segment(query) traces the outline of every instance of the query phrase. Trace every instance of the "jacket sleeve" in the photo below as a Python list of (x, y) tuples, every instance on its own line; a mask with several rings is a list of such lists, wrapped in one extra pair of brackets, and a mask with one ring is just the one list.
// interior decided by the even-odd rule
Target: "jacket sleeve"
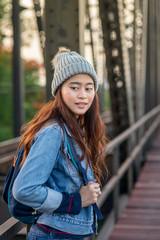
[(73, 214), (75, 215), (80, 213), (81, 207), (81, 197), (79, 192), (77, 193), (69, 194), (65, 192), (62, 193), (63, 197), (62, 201), (60, 205), (54, 212), (59, 213), (64, 213)]
[(49, 177), (58, 157), (59, 151), (61, 147), (62, 136), (59, 129), (51, 127), (45, 129), (37, 139), (30, 150), (30, 151), (23, 166), (14, 183), (13, 188), (13, 195), (17, 201), (21, 202), (21, 203), (31, 207), (44, 213), (51, 213), (60, 206), (63, 198), (63, 194), (50, 188), (45, 184)]

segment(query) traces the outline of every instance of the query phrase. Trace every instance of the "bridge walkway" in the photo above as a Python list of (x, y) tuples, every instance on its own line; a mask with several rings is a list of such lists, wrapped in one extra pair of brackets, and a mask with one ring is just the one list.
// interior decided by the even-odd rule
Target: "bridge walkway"
[(139, 176), (138, 180), (135, 185), (128, 203), (120, 218), (116, 224), (110, 237), (109, 236), (109, 240), (160, 240), (160, 132), (159, 132), (152, 144), (152, 146), (147, 153), (145, 157), (146, 161)]

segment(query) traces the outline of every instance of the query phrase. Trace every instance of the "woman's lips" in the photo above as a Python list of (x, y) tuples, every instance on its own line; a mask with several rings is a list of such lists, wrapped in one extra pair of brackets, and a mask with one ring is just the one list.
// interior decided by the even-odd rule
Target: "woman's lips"
[(88, 104), (84, 102), (79, 102), (75, 104), (80, 108), (86, 108), (84, 107)]

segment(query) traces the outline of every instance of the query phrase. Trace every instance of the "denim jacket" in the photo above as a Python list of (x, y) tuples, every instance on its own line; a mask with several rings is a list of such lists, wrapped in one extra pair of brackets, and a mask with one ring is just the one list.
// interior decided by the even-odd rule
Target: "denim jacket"
[[(53, 123), (41, 129), (34, 137), (35, 142), (32, 146), (24, 164), (20, 172), (15, 181), (13, 188), (13, 195), (19, 202), (32, 207), (42, 213), (37, 222), (41, 224), (44, 224), (67, 233), (82, 235), (92, 234), (94, 232), (93, 228), (94, 218), (93, 209), (92, 205), (81, 209), (81, 198), (79, 192), (82, 182), (78, 172), (72, 163), (64, 156), (69, 154), (62, 130), (58, 123)], [(89, 181), (95, 181), (92, 169), (88, 165), (87, 176)], [(81, 156), (81, 151), (77, 143), (75, 141), (74, 144), (77, 154)], [(81, 163), (84, 168), (86, 168), (86, 160), (84, 159)], [(68, 134), (70, 135), (68, 128), (67, 130)], [(62, 147), (65, 154), (62, 151)]]

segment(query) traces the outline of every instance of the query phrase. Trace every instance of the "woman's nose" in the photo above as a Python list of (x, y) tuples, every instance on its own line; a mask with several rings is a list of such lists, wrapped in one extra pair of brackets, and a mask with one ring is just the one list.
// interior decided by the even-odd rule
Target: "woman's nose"
[(81, 98), (86, 98), (86, 94), (85, 89), (80, 89), (79, 94), (78, 92), (78, 97)]

